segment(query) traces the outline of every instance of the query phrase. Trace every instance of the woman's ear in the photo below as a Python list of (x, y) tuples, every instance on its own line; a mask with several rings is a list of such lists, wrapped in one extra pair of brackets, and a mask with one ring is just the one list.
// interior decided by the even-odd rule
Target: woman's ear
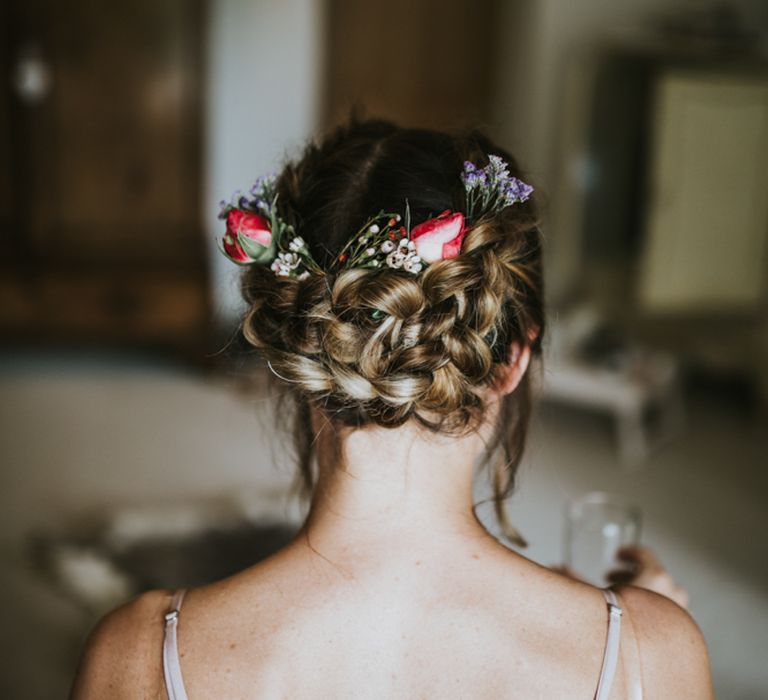
[(496, 377), (493, 385), (495, 390), (502, 395), (509, 395), (516, 389), (526, 372), (530, 361), (531, 353), (531, 349), (529, 345), (521, 346), (518, 342), (513, 342), (510, 347), (510, 352), (507, 361), (498, 365), (496, 372)]

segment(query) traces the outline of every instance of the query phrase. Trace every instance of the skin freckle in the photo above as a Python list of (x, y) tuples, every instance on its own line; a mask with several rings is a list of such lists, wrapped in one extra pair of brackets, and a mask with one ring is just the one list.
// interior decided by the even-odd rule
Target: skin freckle
[(472, 558), (478, 560), (480, 558), (478, 554), (474, 553), (473, 555), (472, 553)]
[(229, 649), (233, 649), (236, 648), (236, 643), (230, 643), (229, 645)]

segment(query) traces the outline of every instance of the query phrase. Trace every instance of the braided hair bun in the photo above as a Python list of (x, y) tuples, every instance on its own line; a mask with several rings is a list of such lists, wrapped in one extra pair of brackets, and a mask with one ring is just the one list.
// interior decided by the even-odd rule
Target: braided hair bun
[[(477, 220), (466, 233), (459, 256), (432, 263), (417, 276), (400, 269), (350, 269), (302, 278), (276, 276), (267, 266), (248, 266), (242, 280), (243, 294), (249, 306), (243, 322), (244, 335), (294, 391), (302, 415), (306, 418), (310, 402), (340, 424), (357, 428), (372, 425), (394, 428), (413, 418), (434, 431), (461, 433), (475, 428), (484, 413), (483, 389), (493, 382), (497, 365), (506, 361), (512, 344), (529, 345), (534, 353), (539, 352), (544, 323), (542, 308), (541, 243), (533, 201), (524, 201)], [(433, 131), (401, 128), (384, 121), (363, 121), (340, 127), (320, 144), (308, 146), (300, 160), (286, 166), (276, 182), (280, 215), (293, 227), (320, 266), (327, 271), (347, 241), (377, 211), (397, 212), (418, 224), (446, 210), (466, 211), (466, 195), (460, 176), (465, 160), (484, 166), (490, 154), (500, 154), (518, 176), (515, 160), (476, 131), (459, 137)], [(504, 406), (497, 443), (504, 447), (506, 476), (497, 493), (509, 489), (522, 448), (529, 409), (528, 381), (526, 377)], [(306, 482), (311, 481), (309, 466), (312, 450), (299, 447)]]

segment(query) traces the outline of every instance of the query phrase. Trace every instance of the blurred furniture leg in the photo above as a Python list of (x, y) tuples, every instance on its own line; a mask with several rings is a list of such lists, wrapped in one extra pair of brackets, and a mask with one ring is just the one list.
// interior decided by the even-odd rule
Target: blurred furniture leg
[[(653, 451), (679, 433), (683, 423), (684, 408), (677, 364), (671, 357), (659, 354), (638, 355), (637, 359), (626, 368), (613, 370), (599, 367), (575, 359), (550, 365), (545, 374), (542, 390), (542, 399), (608, 412), (614, 417), (619, 461), (624, 468), (631, 469), (642, 466)], [(647, 418), (651, 410), (658, 414), (657, 425), (650, 429)]]

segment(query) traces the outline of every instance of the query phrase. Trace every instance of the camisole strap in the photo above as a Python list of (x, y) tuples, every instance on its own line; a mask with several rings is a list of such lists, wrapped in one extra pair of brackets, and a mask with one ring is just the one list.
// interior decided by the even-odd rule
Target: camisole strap
[(177, 629), (180, 610), (186, 590), (180, 588), (173, 596), (171, 606), (165, 617), (165, 632), (163, 650), (163, 663), (166, 691), (170, 700), (188, 700), (181, 674), (177, 640)]
[(606, 589), (601, 590), (607, 602), (609, 613), (606, 642), (602, 666), (595, 697), (595, 700), (608, 700), (615, 675), (618, 659), (620, 638), (622, 610), (613, 591)]

